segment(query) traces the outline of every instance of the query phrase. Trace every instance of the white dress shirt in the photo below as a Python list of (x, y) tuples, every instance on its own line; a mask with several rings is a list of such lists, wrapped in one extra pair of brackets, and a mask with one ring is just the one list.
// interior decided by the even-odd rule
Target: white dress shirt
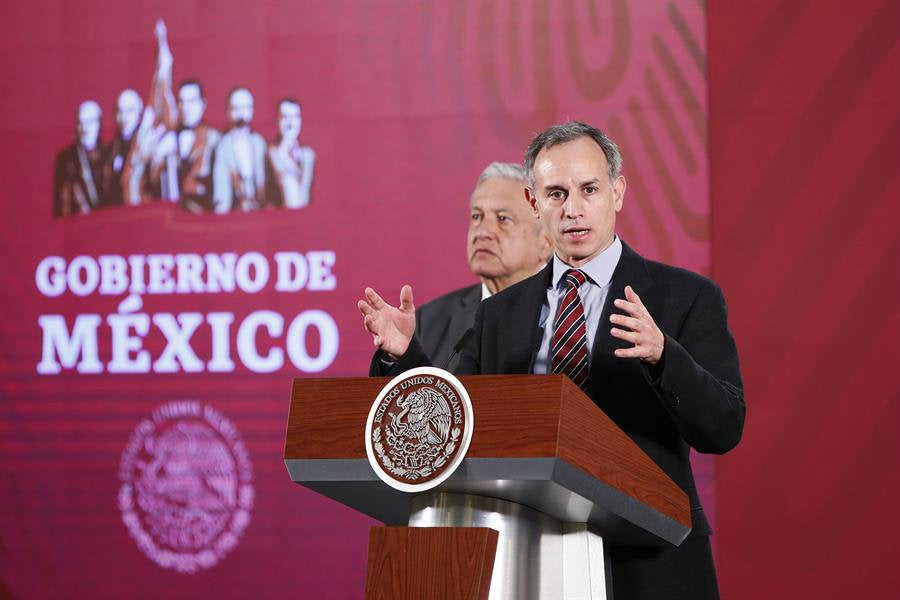
[[(588, 356), (590, 361), (596, 335), (613, 274), (622, 254), (622, 244), (617, 235), (611, 245), (579, 269), (585, 274), (587, 279), (578, 291), (585, 313), (587, 333)], [(553, 333), (553, 323), (558, 305), (564, 296), (567, 288), (561, 281), (566, 271), (573, 268), (554, 254), (552, 279), (541, 311), (539, 326), (543, 329), (543, 337), (533, 365), (533, 374), (548, 374), (550, 367), (550, 346)]]

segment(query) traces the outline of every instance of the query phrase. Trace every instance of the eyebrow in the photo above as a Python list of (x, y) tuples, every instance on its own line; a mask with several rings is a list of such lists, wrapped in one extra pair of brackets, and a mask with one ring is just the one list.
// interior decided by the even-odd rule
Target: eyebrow
[[(543, 188), (546, 192), (557, 190), (563, 191), (567, 191), (567, 189), (564, 185), (558, 184), (550, 184)], [(588, 180), (583, 181), (578, 183), (576, 187), (583, 187), (587, 185), (595, 184), (600, 184), (601, 182), (600, 178), (595, 177)]]

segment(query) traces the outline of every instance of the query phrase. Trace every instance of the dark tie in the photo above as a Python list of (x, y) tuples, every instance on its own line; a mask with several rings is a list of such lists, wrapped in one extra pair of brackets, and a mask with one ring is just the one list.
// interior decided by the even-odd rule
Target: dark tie
[(564, 274), (563, 279), (567, 289), (558, 307), (554, 323), (554, 331), (551, 340), (551, 372), (565, 374), (580, 387), (584, 388), (588, 375), (587, 333), (584, 309), (577, 290), (586, 280), (586, 276), (580, 270), (570, 269)]

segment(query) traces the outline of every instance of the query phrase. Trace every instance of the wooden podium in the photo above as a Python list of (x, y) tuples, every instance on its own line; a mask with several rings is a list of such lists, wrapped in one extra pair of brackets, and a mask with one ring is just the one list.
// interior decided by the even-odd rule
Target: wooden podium
[(474, 408), (474, 433), (465, 459), (453, 475), (434, 489), (416, 496), (395, 490), (378, 479), (368, 461), (365, 448), (365, 424), (372, 403), (389, 378), (295, 379), (283, 455), (291, 480), (388, 524), (371, 530), (366, 596), (375, 598), (610, 598), (608, 567), (602, 544), (679, 545), (691, 530), (688, 496), (566, 376), (552, 375), (461, 376)]

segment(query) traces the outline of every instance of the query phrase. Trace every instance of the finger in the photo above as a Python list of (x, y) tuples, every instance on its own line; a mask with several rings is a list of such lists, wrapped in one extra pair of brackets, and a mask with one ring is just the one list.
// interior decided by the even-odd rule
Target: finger
[(641, 307), (637, 304), (621, 299), (614, 299), (614, 305), (618, 308), (625, 311), (631, 315), (637, 317), (641, 315)]
[(385, 307), (386, 305), (385, 301), (371, 288), (367, 287), (365, 290), (365, 296), (369, 303), (375, 310), (379, 310)]
[(359, 300), (357, 304), (358, 308), (363, 315), (369, 315), (375, 313), (374, 309), (370, 306), (368, 302), (364, 300)]
[(364, 317), (364, 325), (367, 331), (373, 334), (373, 335), (377, 335), (379, 332), (376, 325), (376, 318), (371, 315)]
[(405, 285), (401, 288), (400, 297), (400, 309), (406, 312), (410, 312), (414, 311), (413, 295), (411, 285)]
[(621, 329), (615, 328), (611, 328), (611, 335), (618, 338), (625, 340), (637, 345), (640, 337), (639, 333), (627, 331)]
[(625, 288), (625, 293), (626, 299), (633, 303), (637, 304), (642, 305), (640, 298), (636, 293), (633, 288), (628, 284)]
[(612, 314), (610, 317), (610, 321), (615, 324), (624, 327), (631, 329), (635, 331), (639, 331), (643, 329), (644, 325), (642, 321), (636, 318), (626, 316), (617, 314)]
[(638, 347), (631, 347), (633, 348), (619, 349), (614, 350), (614, 356), (621, 358), (642, 358), (645, 354), (642, 348)]
[(649, 312), (646, 308), (641, 299), (631, 286), (626, 286), (625, 291), (627, 299), (639, 307), (640, 314), (645, 314), (649, 316)]

